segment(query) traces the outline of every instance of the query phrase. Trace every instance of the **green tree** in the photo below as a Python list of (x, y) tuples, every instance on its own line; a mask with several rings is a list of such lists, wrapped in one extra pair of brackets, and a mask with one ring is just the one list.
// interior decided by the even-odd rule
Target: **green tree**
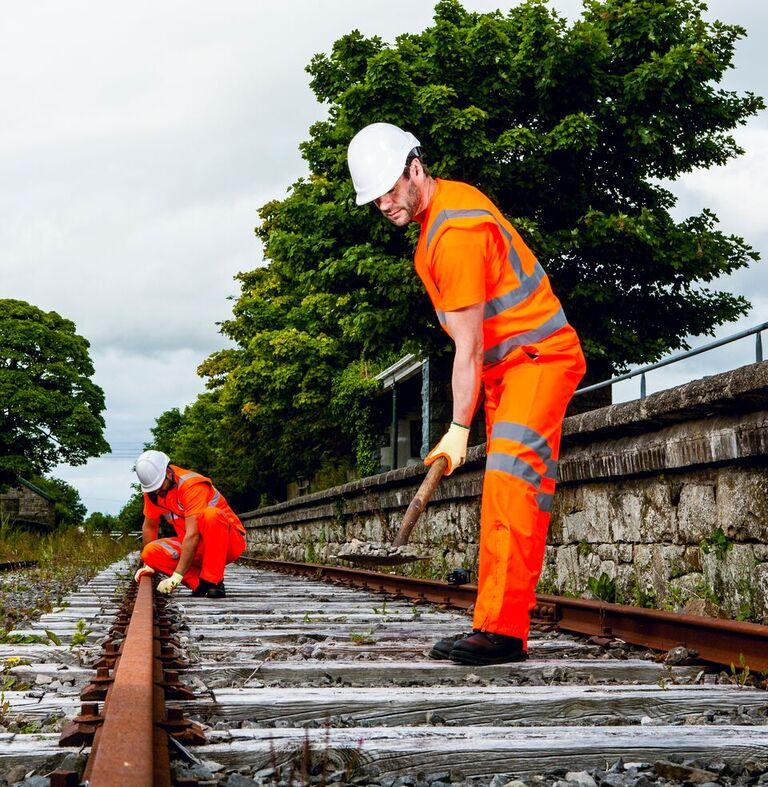
[(107, 514), (100, 512), (92, 512), (87, 518), (84, 523), (87, 529), (91, 531), (104, 531), (109, 532), (118, 528), (118, 521), (116, 515)]
[(87, 340), (77, 334), (74, 323), (53, 312), (45, 312), (23, 301), (0, 299), (0, 486), (14, 483), (18, 476), (28, 477), (45, 473), (60, 462), (76, 465), (83, 464), (89, 458), (109, 451), (109, 446), (103, 437), (104, 421), (102, 415), (105, 406), (103, 390), (91, 380), (94, 372)]
[(150, 449), (158, 450), (170, 454), (173, 450), (173, 446), (175, 438), (183, 422), (183, 418), (182, 414), (178, 408), (174, 407), (161, 414), (156, 420), (155, 426), (151, 428), (152, 440), (144, 446), (145, 450)]
[(435, 175), (469, 181), (487, 192), (521, 231), (547, 269), (569, 317), (581, 335), (589, 363), (588, 379), (595, 380), (685, 346), (684, 336), (706, 334), (749, 310), (746, 299), (712, 289), (711, 282), (759, 258), (745, 241), (718, 229), (718, 219), (709, 209), (679, 222), (670, 215), (676, 199), (665, 184), (694, 169), (721, 165), (741, 153), (730, 132), (765, 106), (760, 98), (719, 87), (744, 28), (706, 20), (701, 0), (586, 0), (581, 18), (570, 25), (542, 0), (526, 0), (505, 13), (470, 14), (455, 0), (442, 0), (436, 4), (434, 24), (423, 32), (401, 35), (393, 45), (353, 31), (309, 63), (312, 90), (328, 108), (328, 119), (314, 124), (302, 149), (310, 174), (294, 184), (287, 198), (264, 205), (257, 234), (263, 243), (268, 266), (240, 275), (241, 295), (222, 331), (237, 346), (213, 355), (201, 366), (234, 428), (228, 442), (259, 453), (259, 475), (276, 485), (299, 472), (309, 474), (326, 458), (357, 451), (359, 464), (371, 456), (373, 373), (404, 351), (443, 351), (447, 345), (412, 269), (411, 256), (418, 229), (396, 230), (371, 207), (356, 207), (344, 156), (351, 136), (368, 122), (389, 121), (416, 132)]
[(116, 520), (118, 528), (125, 532), (140, 530), (143, 522), (143, 495), (140, 490), (138, 484), (133, 484), (134, 493), (120, 510), (116, 516)]
[(54, 499), (54, 513), (56, 526), (75, 526), (83, 524), (88, 510), (82, 501), (78, 490), (64, 480), (50, 477), (34, 476), (30, 480)]

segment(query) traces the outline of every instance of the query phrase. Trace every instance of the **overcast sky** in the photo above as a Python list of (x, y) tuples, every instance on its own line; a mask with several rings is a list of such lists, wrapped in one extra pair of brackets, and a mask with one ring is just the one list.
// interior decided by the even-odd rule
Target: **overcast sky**
[[(55, 474), (76, 485), (90, 510), (116, 512), (128, 497), (132, 463), (157, 415), (170, 407), (187, 405), (203, 389), (195, 367), (223, 342), (214, 323), (229, 316), (236, 272), (259, 266), (263, 256), (253, 233), (259, 205), (282, 195), (306, 169), (297, 149), (311, 123), (325, 114), (309, 88), (304, 68), (314, 53), (329, 50), (334, 40), (354, 28), (392, 40), (398, 34), (430, 25), (432, 0), (322, 0), (290, 0), (276, 4), (239, 0), (217, 3), (136, 0), (132, 3), (37, 0), (4, 4), (0, 41), (0, 297), (19, 298), (72, 319), (91, 343), (97, 381), (107, 393), (107, 437), (115, 453), (78, 468), (59, 467)], [(676, 185), (679, 218), (710, 206), (728, 231), (743, 235), (768, 258), (768, 234), (764, 213), (768, 198), (768, 123), (763, 115), (737, 134), (748, 155), (719, 170), (692, 174)], [(768, 93), (768, 6), (754, 0), (711, 0), (711, 15), (746, 26), (750, 35), (741, 45), (727, 87)], [(649, 390), (751, 361), (753, 340), (649, 378)], [(748, 319), (719, 331), (721, 336), (768, 318), (768, 277), (762, 263), (718, 285), (749, 296), (755, 306)], [(506, 9), (517, 3), (464, 0), (470, 10)], [(553, 0), (555, 8), (573, 18), (582, 4), (576, 0)], [(635, 396), (636, 383), (619, 388), (617, 398)]]

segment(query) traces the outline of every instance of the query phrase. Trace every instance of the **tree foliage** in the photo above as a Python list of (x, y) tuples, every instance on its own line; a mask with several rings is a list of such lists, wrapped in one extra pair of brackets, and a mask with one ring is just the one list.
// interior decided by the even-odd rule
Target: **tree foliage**
[[(670, 215), (676, 199), (665, 184), (694, 169), (722, 165), (741, 152), (730, 132), (763, 107), (762, 99), (719, 87), (733, 59), (735, 42), (746, 33), (742, 27), (704, 20), (701, 0), (586, 0), (582, 17), (570, 25), (542, 0), (526, 0), (505, 13), (469, 13), (455, 0), (439, 1), (431, 28), (400, 36), (393, 45), (354, 31), (335, 42), (330, 53), (315, 56), (308, 67), (313, 91), (328, 108), (327, 119), (314, 124), (301, 148), (310, 174), (294, 184), (287, 197), (262, 206), (257, 234), (263, 243), (268, 266), (240, 274), (241, 293), (222, 331), (236, 346), (213, 355), (199, 368), (214, 391), (185, 412), (175, 440), (224, 473), (228, 455), (244, 462), (229, 478), (240, 491), (249, 483), (271, 489), (300, 472), (310, 474), (324, 459), (356, 452), (360, 466), (370, 459), (377, 428), (374, 373), (405, 351), (440, 351), (446, 343), (412, 269), (411, 256), (418, 229), (396, 230), (371, 207), (356, 207), (346, 164), (346, 148), (353, 134), (371, 121), (389, 121), (417, 133), (434, 175), (468, 181), (487, 192), (520, 230), (547, 269), (568, 316), (582, 337), (592, 380), (685, 346), (684, 336), (704, 334), (748, 311), (746, 299), (712, 289), (710, 283), (758, 258), (747, 243), (718, 229), (717, 218), (709, 209), (679, 222)], [(207, 425), (198, 416), (214, 406), (220, 419)]]
[(109, 446), (103, 438), (104, 421), (102, 415), (105, 406), (103, 390), (91, 380), (94, 373), (87, 340), (76, 333), (75, 324), (54, 312), (45, 312), (23, 301), (0, 299), (0, 486), (14, 483), (18, 476), (28, 477), (45, 473), (60, 462), (76, 465), (85, 463), (87, 459), (109, 451)]

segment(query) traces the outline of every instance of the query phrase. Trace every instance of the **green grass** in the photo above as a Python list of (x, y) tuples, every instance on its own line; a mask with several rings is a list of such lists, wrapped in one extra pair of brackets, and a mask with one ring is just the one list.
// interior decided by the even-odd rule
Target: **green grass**
[[(38, 561), (38, 567), (10, 574), (0, 574), (0, 640), (20, 621), (31, 618), (48, 611), (60, 601), (62, 588), (69, 592), (108, 565), (122, 558), (137, 546), (135, 542), (124, 539), (118, 542), (105, 533), (75, 528), (63, 528), (47, 534), (31, 533), (14, 527), (7, 519), (0, 516), (0, 561)], [(34, 609), (20, 609), (16, 599), (18, 591), (38, 587)]]
[(97, 570), (121, 558), (137, 545), (124, 539), (119, 542), (111, 538), (108, 534), (75, 528), (62, 528), (47, 534), (31, 533), (14, 527), (8, 519), (0, 516), (0, 562), (34, 560), (38, 561), (40, 570), (59, 570), (69, 568), (84, 569), (88, 570), (95, 566)]

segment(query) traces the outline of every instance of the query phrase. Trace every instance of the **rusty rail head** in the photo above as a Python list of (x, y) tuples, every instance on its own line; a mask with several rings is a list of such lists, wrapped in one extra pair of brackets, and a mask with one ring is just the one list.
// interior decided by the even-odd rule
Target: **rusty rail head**
[(549, 607), (551, 618), (561, 630), (590, 635), (608, 635), (622, 639), (627, 642), (665, 651), (678, 646), (683, 646), (696, 652), (701, 660), (737, 668), (747, 666), (753, 671), (768, 672), (768, 626), (740, 621), (689, 615), (666, 611), (621, 605), (583, 599), (576, 599), (540, 594), (537, 598), (543, 609)]
[(153, 586), (150, 576), (143, 576), (140, 581), (135, 603), (114, 675), (114, 680), (108, 691), (103, 723), (96, 734), (92, 752), (84, 777), (91, 787), (105, 787), (110, 784), (125, 787), (167, 787), (170, 783), (169, 759), (166, 734), (156, 726), (157, 702), (162, 703), (162, 693), (155, 685), (154, 635)]
[[(584, 635), (608, 635), (632, 644), (664, 651), (681, 645), (697, 653), (700, 660), (729, 667), (732, 663), (736, 668), (749, 667), (751, 671), (768, 672), (768, 626), (737, 621), (717, 619), (595, 601), (541, 594), (537, 596), (534, 621), (554, 624), (561, 630)], [(417, 600), (467, 609), (474, 604), (477, 588), (474, 584), (456, 586), (437, 581), (351, 568), (251, 558), (245, 557), (241, 562), (271, 570), (344, 584), (365, 589), (398, 595)]]

